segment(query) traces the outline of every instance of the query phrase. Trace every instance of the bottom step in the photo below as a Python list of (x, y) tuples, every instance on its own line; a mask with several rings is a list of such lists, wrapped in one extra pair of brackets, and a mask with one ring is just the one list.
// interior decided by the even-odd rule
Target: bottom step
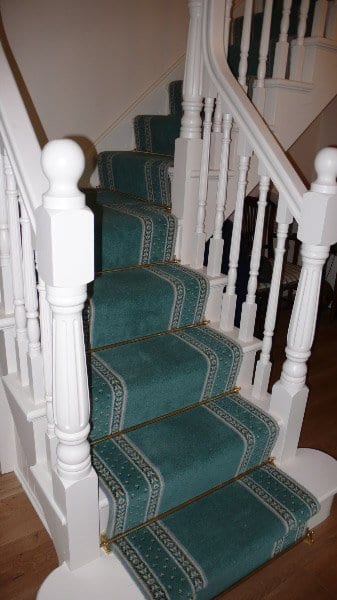
[(211, 599), (305, 536), (307, 522), (319, 509), (318, 501), (308, 492), (271, 465), (265, 465), (246, 476), (162, 519), (125, 536), (111, 544), (111, 549), (117, 553), (140, 587), (147, 598), (176, 600)]
[(110, 545), (112, 552), (72, 572), (63, 564), (46, 579), (37, 596), (37, 600), (73, 600), (78, 597), (87, 600), (103, 600), (107, 598), (129, 600), (153, 599), (168, 600), (210, 600), (304, 537), (308, 520), (319, 511), (319, 503), (309, 492), (272, 465), (264, 465), (245, 476), (174, 513), (158, 521), (129, 534)]

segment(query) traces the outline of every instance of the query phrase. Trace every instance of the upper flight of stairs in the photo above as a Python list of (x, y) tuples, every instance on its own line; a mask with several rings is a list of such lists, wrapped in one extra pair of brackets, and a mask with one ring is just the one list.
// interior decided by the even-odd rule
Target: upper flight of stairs
[[(270, 461), (278, 432), (277, 423), (267, 414), (243, 398), (235, 386), (242, 357), (240, 346), (203, 322), (209, 284), (203, 275), (174, 261), (175, 220), (170, 211), (169, 167), (180, 120), (175, 116), (181, 99), (181, 83), (173, 82), (170, 87), (171, 116), (139, 117), (135, 120), (137, 152), (104, 152), (99, 157), (99, 170), (103, 191), (89, 194), (88, 199), (96, 220), (96, 279), (89, 291), (89, 300), (85, 312), (90, 390), (92, 399), (90, 436), (93, 461), (108, 508), (102, 515), (102, 530), (105, 549), (116, 553), (135, 578), (146, 597), (175, 599), (202, 598), (210, 599), (304, 536), (308, 520), (318, 511), (318, 504), (314, 497), (272, 465)], [(166, 130), (161, 143), (160, 125)]]

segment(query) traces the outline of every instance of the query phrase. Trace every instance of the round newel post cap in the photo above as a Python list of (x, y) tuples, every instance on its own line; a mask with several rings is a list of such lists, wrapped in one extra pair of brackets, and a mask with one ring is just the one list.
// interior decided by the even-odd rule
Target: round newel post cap
[(337, 173), (337, 148), (328, 147), (319, 151), (315, 159), (315, 169), (317, 173), (317, 178), (311, 187), (312, 191), (331, 194), (337, 192), (337, 185), (336, 181)]
[(50, 183), (50, 186), (46, 196), (61, 197), (79, 196), (79, 192), (77, 184), (84, 170), (85, 160), (83, 152), (79, 145), (75, 141), (68, 139), (58, 139), (47, 143), (42, 152), (42, 168)]

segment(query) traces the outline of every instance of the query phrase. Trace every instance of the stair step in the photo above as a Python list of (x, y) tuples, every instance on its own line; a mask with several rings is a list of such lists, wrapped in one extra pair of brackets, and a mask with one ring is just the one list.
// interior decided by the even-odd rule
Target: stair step
[(304, 537), (307, 522), (319, 509), (318, 500), (272, 465), (265, 465), (236, 481), (154, 523), (127, 535), (114, 543), (110, 543), (110, 548), (117, 552), (127, 568), (133, 575), (148, 598), (159, 598), (171, 600), (199, 599), (210, 600), (284, 550)]
[(177, 114), (182, 115), (182, 88), (183, 84), (182, 80), (172, 81), (169, 85), (169, 108), (171, 114)]
[(98, 192), (94, 201), (90, 201), (89, 205), (95, 216), (95, 249), (96, 271), (115, 268), (172, 260), (174, 249), (176, 221), (167, 211), (124, 196), (115, 192)]
[(169, 206), (171, 201), (171, 187), (170, 183), (169, 170), (173, 165), (173, 157), (171, 156), (130, 151), (106, 151), (99, 154), (98, 159), (98, 165), (100, 184), (103, 188), (115, 190), (136, 196), (163, 206)]
[(209, 490), (215, 486), (259, 465), (269, 457), (277, 436), (278, 428), (274, 420), (236, 394), (231, 394), (185, 413), (177, 414), (164, 420), (139, 428), (124, 435), (103, 440), (93, 445), (93, 463), (99, 476), (101, 485), (109, 500), (110, 505), (109, 522), (106, 533), (108, 537), (124, 532)]
[(137, 151), (173, 155), (175, 146), (175, 141), (179, 136), (180, 128), (181, 114), (175, 115), (140, 115), (135, 118), (134, 125)]
[(207, 280), (200, 274), (175, 263), (163, 265), (151, 266), (138, 269), (128, 269), (103, 273), (95, 279), (89, 290), (89, 301), (86, 307), (84, 319), (88, 342), (92, 349), (121, 342), (188, 325), (200, 324), (203, 319), (208, 290)]
[(92, 353), (88, 357), (89, 376), (92, 402), (92, 419), (91, 440), (125, 429), (216, 396), (233, 388), (241, 361), (241, 352), (239, 346), (209, 327), (201, 326), (166, 334)]

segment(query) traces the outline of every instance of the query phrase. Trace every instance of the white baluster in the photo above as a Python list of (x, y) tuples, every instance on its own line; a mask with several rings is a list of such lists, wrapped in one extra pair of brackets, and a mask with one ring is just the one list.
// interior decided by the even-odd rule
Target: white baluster
[(254, 237), (250, 265), (250, 270), (249, 277), (246, 300), (242, 306), (240, 325), (239, 339), (243, 341), (249, 341), (253, 339), (254, 330), (257, 306), (256, 303), (256, 294), (261, 256), (263, 237), (265, 212), (267, 203), (267, 199), (270, 183), (270, 178), (266, 175), (260, 174), (260, 191)]
[(1, 303), (4, 314), (12, 314), (14, 309), (13, 304), (13, 289), (10, 259), (10, 243), (8, 225), (6, 201), (6, 188), (5, 173), (4, 156), (2, 152), (0, 154), (0, 285)]
[(222, 228), (223, 224), (226, 199), (228, 176), (229, 153), (231, 137), (230, 137), (232, 125), (232, 114), (226, 113), (223, 120), (223, 136), (219, 170), (219, 174), (216, 205), (216, 210), (213, 236), (210, 241), (209, 254), (207, 272), (208, 276), (215, 276), (220, 275), (223, 250)]
[(233, 330), (236, 304), (236, 294), (235, 290), (237, 275), (237, 271), (240, 249), (241, 236), (244, 201), (246, 193), (247, 181), (247, 176), (250, 162), (251, 150), (242, 138), (239, 142), (239, 170), (237, 190), (237, 195), (232, 234), (226, 290), (223, 297), (221, 312), (220, 327), (222, 331), (229, 332)]
[(327, 18), (328, 8), (329, 1), (325, 0), (316, 0), (315, 7), (314, 15), (311, 33), (311, 37), (324, 37)]
[(275, 252), (272, 276), (269, 292), (263, 337), (262, 350), (256, 367), (252, 394), (254, 398), (260, 400), (265, 398), (267, 393), (269, 383), (271, 368), (271, 364), (270, 357), (275, 326), (276, 321), (282, 275), (285, 250), (289, 226), (292, 221), (292, 216), (286, 206), (281, 197), (278, 202), (278, 207), (276, 219), (277, 224), (277, 240)]
[(39, 296), (40, 319), (42, 354), (43, 362), (44, 384), (44, 389), (46, 405), (47, 428), (46, 437), (47, 458), (50, 466), (54, 466), (56, 462), (56, 451), (57, 439), (55, 433), (55, 428), (53, 408), (52, 385), (52, 318), (51, 309), (46, 297), (46, 285), (40, 277), (38, 286)]
[(183, 98), (182, 104), (183, 110), (183, 115), (181, 125), (180, 137), (186, 139), (199, 139), (201, 136), (201, 117), (200, 113), (202, 108), (202, 67), (201, 24), (202, 4), (202, 0), (189, 0), (188, 3), (190, 14), (190, 21), (187, 45), (185, 69), (182, 94)]
[(337, 0), (330, 0), (328, 4), (328, 10), (326, 26), (325, 37), (333, 40), (337, 41)]
[(53, 327), (53, 412), (55, 424), (55, 433), (58, 441), (56, 463), (56, 469), (52, 472), (54, 497), (65, 515), (68, 526), (68, 565), (72, 570), (99, 556), (99, 546), (98, 539), (99, 525), (97, 495), (97, 477), (92, 467), (88, 440), (90, 411), (82, 317), (82, 311), (86, 297), (86, 284), (94, 278), (93, 216), (90, 210), (86, 208), (84, 195), (77, 189), (77, 182), (84, 169), (84, 156), (78, 145), (70, 140), (57, 140), (47, 144), (42, 153), (42, 167), (51, 185), (43, 199), (43, 205), (36, 210), (37, 228), (37, 253), (39, 261), (39, 274), (46, 285), (47, 299), (51, 307)]
[(231, 15), (233, 0), (227, 0), (225, 4), (225, 10), (224, 31), (224, 49), (226, 57), (227, 57), (229, 44), (230, 28), (231, 24)]
[(210, 154), (209, 165), (210, 169), (216, 170), (219, 169), (220, 157), (221, 157), (222, 137), (222, 117), (221, 100), (219, 95), (217, 95), (213, 119), (211, 138)]
[(194, 239), (197, 214), (196, 198), (198, 194), (198, 180), (195, 175), (200, 169), (202, 149), (201, 128), (202, 123), (200, 114), (202, 107), (202, 76), (203, 70), (201, 33), (202, 11), (203, 0), (189, 0), (188, 4), (190, 13), (190, 17), (183, 89), (183, 115), (181, 125), (180, 137), (176, 140), (174, 168), (172, 187), (172, 208), (180, 226), (179, 233), (176, 240), (175, 255), (185, 264), (191, 264), (194, 250)]
[(277, 78), (284, 79), (285, 77), (288, 58), (289, 47), (288, 36), (290, 17), (291, 8), (292, 4), (292, 0), (284, 0), (283, 5), (283, 11), (280, 29), (280, 33), (279, 40), (276, 45), (273, 69), (273, 79)]
[(199, 187), (198, 209), (197, 216), (197, 224), (195, 236), (195, 250), (192, 261), (192, 266), (198, 269), (202, 268), (204, 263), (205, 241), (205, 211), (207, 195), (208, 181), (210, 142), (212, 122), (212, 117), (214, 102), (214, 98), (210, 97), (205, 97), (205, 114), (203, 132), (203, 145), (201, 161)]
[(22, 258), (21, 237), (19, 217), (18, 192), (15, 178), (10, 160), (5, 152), (4, 161), (5, 166), (6, 186), (7, 207), (10, 241), (10, 250), (13, 285), (14, 307), (16, 334), (16, 344), (17, 362), (19, 375), (22, 386), (26, 386), (29, 384), (28, 363), (27, 358), (28, 348), (27, 329), (26, 314), (24, 300), (24, 289), (22, 269)]
[(291, 55), (290, 70), (290, 79), (292, 80), (301, 81), (302, 79), (303, 66), (305, 50), (304, 45), (304, 38), (305, 36), (307, 19), (310, 2), (310, 0), (302, 0), (300, 7), (299, 20), (297, 34), (297, 38), (293, 44), (292, 49)]
[(264, 5), (263, 20), (259, 52), (259, 60), (256, 85), (254, 92), (254, 103), (260, 112), (262, 112), (264, 108), (265, 94), (265, 83), (267, 59), (268, 55), (270, 40), (270, 34), (272, 14), (273, 4), (273, 0), (266, 0)]
[(21, 225), (22, 245), (22, 260), (25, 302), (27, 323), (28, 345), (28, 367), (30, 384), (34, 401), (38, 403), (42, 401), (44, 397), (43, 367), (40, 342), (40, 331), (38, 307), (37, 288), (35, 262), (34, 253), (32, 245), (31, 226), (29, 218), (23, 202), (20, 196), (20, 206), (21, 216), (20, 221)]
[(240, 51), (240, 58), (238, 74), (238, 80), (242, 87), (247, 91), (247, 81), (248, 57), (250, 46), (251, 27), (253, 10), (253, 0), (245, 0), (245, 5), (243, 21), (243, 25), (241, 42)]
[(315, 331), (323, 265), (329, 253), (329, 245), (337, 241), (337, 149), (322, 149), (316, 157), (315, 166), (318, 175), (317, 180), (311, 185), (311, 191), (304, 194), (298, 236), (302, 243), (302, 267), (287, 337), (286, 360), (283, 366), (280, 380), (273, 387), (270, 409), (273, 413), (278, 414), (282, 421), (282, 428), (274, 452), (280, 462), (285, 462), (293, 457), (296, 452), (306, 405), (308, 390), (306, 384), (307, 362), (310, 355)]

